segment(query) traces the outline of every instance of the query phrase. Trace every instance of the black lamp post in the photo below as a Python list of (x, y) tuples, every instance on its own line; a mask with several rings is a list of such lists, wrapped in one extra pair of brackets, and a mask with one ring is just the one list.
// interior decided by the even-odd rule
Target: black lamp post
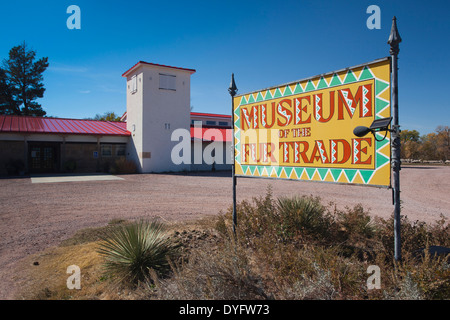
[(228, 90), (231, 96), (232, 100), (232, 108), (231, 112), (232, 120), (231, 118), (232, 126), (232, 141), (231, 145), (232, 149), (232, 173), (233, 195), (233, 212), (232, 216), (233, 224), (233, 232), (235, 237), (236, 235), (237, 216), (236, 209), (236, 182), (237, 182), (235, 174), (235, 155), (234, 136), (235, 132), (234, 117), (234, 97), (236, 94), (238, 90), (235, 83), (234, 78), (234, 72), (232, 75), (230, 86)]
[(394, 213), (394, 240), (395, 260), (400, 262), (401, 258), (400, 216), (400, 172), (401, 168), (400, 153), (400, 147), (401, 149), (398, 110), (398, 62), (399, 44), (402, 40), (397, 29), (396, 19), (395, 15), (393, 18), (391, 32), (387, 43), (390, 45), (391, 63), (392, 68), (391, 73), (391, 81), (392, 85), (391, 92), (392, 114), (393, 118), (393, 124), (392, 126), (393, 132), (391, 137), (392, 141), (392, 162), (394, 186), (393, 187)]
[[(361, 137), (367, 135), (369, 132), (373, 134), (376, 140), (381, 141), (385, 139), (378, 140), (375, 134), (376, 132), (385, 131), (391, 132), (392, 159), (391, 160), (394, 184), (393, 189), (394, 217), (394, 256), (396, 261), (401, 261), (401, 232), (400, 227), (401, 223), (400, 208), (400, 172), (401, 168), (400, 151), (401, 146), (398, 113), (398, 68), (397, 64), (399, 49), (399, 44), (402, 40), (398, 32), (396, 22), (396, 18), (394, 15), (391, 31), (388, 42), (390, 46), (391, 62), (391, 95), (392, 117), (374, 120), (370, 127), (360, 126), (356, 127), (353, 132), (356, 136)], [(392, 120), (392, 123), (391, 129), (388, 128)]]

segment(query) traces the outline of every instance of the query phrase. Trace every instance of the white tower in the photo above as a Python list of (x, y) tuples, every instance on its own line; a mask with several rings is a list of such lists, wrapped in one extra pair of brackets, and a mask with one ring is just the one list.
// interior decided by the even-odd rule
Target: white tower
[(171, 134), (176, 129), (183, 128), (190, 131), (190, 77), (196, 70), (161, 65), (140, 61), (122, 75), (127, 78), (127, 128), (131, 133), (131, 139), (127, 149), (128, 158), (137, 164), (139, 172), (164, 172), (189, 170), (189, 165), (175, 165), (171, 159), (171, 150), (178, 142), (171, 142)]

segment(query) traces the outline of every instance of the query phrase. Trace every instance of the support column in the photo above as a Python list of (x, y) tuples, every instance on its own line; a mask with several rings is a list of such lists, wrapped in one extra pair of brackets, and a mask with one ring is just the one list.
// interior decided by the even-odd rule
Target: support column
[(98, 172), (102, 171), (100, 169), (100, 161), (101, 153), (100, 138), (102, 137), (98, 136), (97, 139), (97, 162), (96, 167), (97, 165), (96, 171)]
[(60, 148), (60, 172), (63, 172), (65, 168), (64, 169), (64, 165), (66, 161), (66, 138), (67, 137), (63, 136), (63, 141)]
[(28, 144), (27, 135), (24, 135), (24, 158), (25, 172), (28, 173), (29, 173), (29, 159), (28, 154), (29, 156), (28, 148)]

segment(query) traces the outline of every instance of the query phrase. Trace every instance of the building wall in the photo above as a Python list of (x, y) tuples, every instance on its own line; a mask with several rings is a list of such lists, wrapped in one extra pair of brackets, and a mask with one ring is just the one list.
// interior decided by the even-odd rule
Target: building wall
[[(75, 172), (83, 173), (96, 172), (108, 172), (115, 161), (121, 158), (125, 158), (127, 142), (130, 138), (121, 136), (109, 136), (75, 135), (37, 134), (20, 134), (6, 133), (0, 135), (0, 176), (8, 175), (7, 164), (12, 160), (21, 160), (25, 167), (25, 171), (29, 171), (29, 154), (30, 146), (37, 146), (51, 143), (57, 147), (57, 159), (56, 172), (67, 172), (67, 163), (73, 160), (76, 164), (76, 168)], [(102, 155), (102, 146), (107, 146), (112, 151), (110, 156)], [(118, 156), (119, 147), (124, 154)]]
[[(193, 141), (191, 144), (191, 160), (190, 171), (216, 171), (231, 170), (231, 161), (232, 157), (231, 152), (231, 142), (211, 142)], [(202, 153), (201, 163), (195, 163), (196, 161), (194, 153), (199, 151), (200, 149)], [(206, 161), (208, 156), (215, 159), (214, 165)], [(197, 162), (199, 162), (197, 157)], [(215, 149), (215, 151), (211, 150)]]
[[(127, 76), (127, 128), (132, 134), (130, 145), (127, 154), (128, 158), (134, 160), (139, 166), (139, 172), (161, 172), (189, 170), (189, 165), (175, 165), (171, 158), (171, 151), (177, 142), (171, 142), (171, 136), (173, 131), (181, 128), (190, 131), (190, 73), (183, 70), (146, 65), (142, 65)], [(160, 74), (175, 76), (175, 90), (160, 89)], [(134, 74), (137, 76), (137, 91), (132, 93), (132, 83)]]
[[(0, 141), (0, 176), (8, 175), (8, 165), (13, 165), (19, 161), (25, 166), (26, 161), (25, 156), (26, 148), (24, 141)], [(13, 168), (9, 168), (10, 171)]]
[[(127, 93), (126, 97), (127, 109), (127, 130), (131, 132), (131, 137), (128, 143), (127, 150), (127, 158), (135, 163), (138, 168), (138, 172), (143, 172), (143, 160), (142, 156), (143, 148), (142, 144), (143, 126), (143, 116), (142, 118), (143, 110), (143, 73), (140, 68), (132, 73), (127, 78)], [(133, 93), (133, 77), (136, 76), (136, 91)]]
[(191, 113), (190, 120), (191, 118), (191, 125), (197, 124), (194, 122), (201, 122), (202, 126), (209, 126), (226, 127), (230, 128), (232, 125), (231, 121), (231, 117), (226, 116), (222, 115), (211, 115), (196, 113)]
[(66, 143), (63, 145), (61, 145), (62, 162), (62, 171), (71, 171), (65, 166), (70, 162), (74, 161), (76, 165), (76, 168), (74, 172), (92, 172), (101, 171), (100, 155), (96, 158), (94, 156), (94, 152), (98, 152), (100, 154), (97, 144), (93, 143)]
[[(64, 163), (72, 161), (76, 162), (76, 168), (75, 172), (109, 172), (115, 161), (126, 156), (125, 155), (121, 156), (117, 155), (117, 149), (119, 148), (119, 144), (100, 144), (100, 147), (95, 143), (67, 143), (61, 146), (62, 151), (61, 154), (65, 155), (65, 160), (63, 164), (62, 171), (66, 170)], [(111, 155), (109, 156), (102, 155), (102, 147), (106, 146), (111, 149)]]

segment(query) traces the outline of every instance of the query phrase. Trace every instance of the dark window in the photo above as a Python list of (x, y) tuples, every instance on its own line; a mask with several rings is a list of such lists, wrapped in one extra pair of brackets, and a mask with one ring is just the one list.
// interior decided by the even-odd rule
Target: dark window
[(126, 154), (126, 146), (124, 145), (117, 145), (116, 148), (116, 156), (125, 156)]
[(112, 156), (112, 145), (102, 145), (101, 148), (101, 153), (102, 157), (108, 157)]

